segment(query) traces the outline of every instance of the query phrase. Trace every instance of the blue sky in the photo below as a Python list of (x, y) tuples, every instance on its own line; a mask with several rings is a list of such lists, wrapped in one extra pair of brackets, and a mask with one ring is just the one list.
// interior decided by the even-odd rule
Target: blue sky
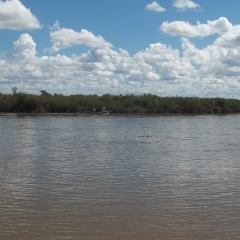
[(234, 0), (134, 0), (124, 0), (120, 1), (110, 0), (0, 0), (0, 92), (10, 93), (12, 87), (17, 87), (19, 91), (38, 94), (43, 89), (51, 93), (74, 94), (101, 94), (105, 93), (118, 94), (132, 93), (137, 94), (150, 93), (165, 96), (179, 96), (220, 97), (240, 98), (240, 22), (239, 17), (240, 1)]

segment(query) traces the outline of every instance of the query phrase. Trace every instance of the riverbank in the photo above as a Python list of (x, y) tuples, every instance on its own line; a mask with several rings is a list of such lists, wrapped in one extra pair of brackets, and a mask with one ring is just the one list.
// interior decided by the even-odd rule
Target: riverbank
[(138, 95), (117, 95), (105, 94), (101, 96), (95, 95), (75, 95), (67, 96), (56, 94), (52, 95), (44, 92), (44, 94), (38, 95), (34, 95), (25, 93), (5, 94), (0, 94), (0, 112), (5, 113), (31, 113), (35, 114), (56, 113), (92, 113), (94, 108), (96, 112), (102, 112), (103, 107), (111, 113), (146, 114), (194, 114), (225, 114), (240, 113), (240, 100), (236, 99), (212, 98), (184, 97), (162, 97), (150, 94)]

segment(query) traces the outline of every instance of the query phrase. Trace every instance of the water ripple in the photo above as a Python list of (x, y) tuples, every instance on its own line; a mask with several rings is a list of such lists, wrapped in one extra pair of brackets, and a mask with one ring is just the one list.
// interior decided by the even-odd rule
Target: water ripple
[(240, 116), (167, 117), (143, 117), (139, 118), (126, 116), (90, 116), (85, 115), (73, 116), (26, 116), (18, 117), (12, 116), (0, 116), (0, 129), (1, 133), (0, 146), (0, 239), (9, 240), (51, 239), (120, 240), (153, 240), (157, 239), (172, 240), (201, 240), (205, 239), (238, 240), (240, 235), (240, 179), (239, 144), (240, 128), (235, 128), (240, 122)]

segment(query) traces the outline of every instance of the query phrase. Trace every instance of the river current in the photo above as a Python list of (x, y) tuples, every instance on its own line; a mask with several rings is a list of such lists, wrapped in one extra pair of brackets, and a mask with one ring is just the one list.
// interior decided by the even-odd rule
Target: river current
[(42, 115), (38, 116), (16, 115), (0, 115), (0, 240), (58, 240), (63, 239), (102, 240), (238, 240), (240, 236), (240, 115), (212, 116), (165, 116), (143, 115)]

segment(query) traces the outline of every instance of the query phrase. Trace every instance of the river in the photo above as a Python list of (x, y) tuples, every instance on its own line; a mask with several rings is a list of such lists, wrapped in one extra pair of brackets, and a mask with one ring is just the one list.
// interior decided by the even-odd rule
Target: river
[(138, 115), (45, 115), (35, 116), (7, 114), (0, 117), (0, 240), (58, 240), (63, 239), (102, 240), (238, 240), (240, 233), (240, 115), (212, 116), (170, 116)]

